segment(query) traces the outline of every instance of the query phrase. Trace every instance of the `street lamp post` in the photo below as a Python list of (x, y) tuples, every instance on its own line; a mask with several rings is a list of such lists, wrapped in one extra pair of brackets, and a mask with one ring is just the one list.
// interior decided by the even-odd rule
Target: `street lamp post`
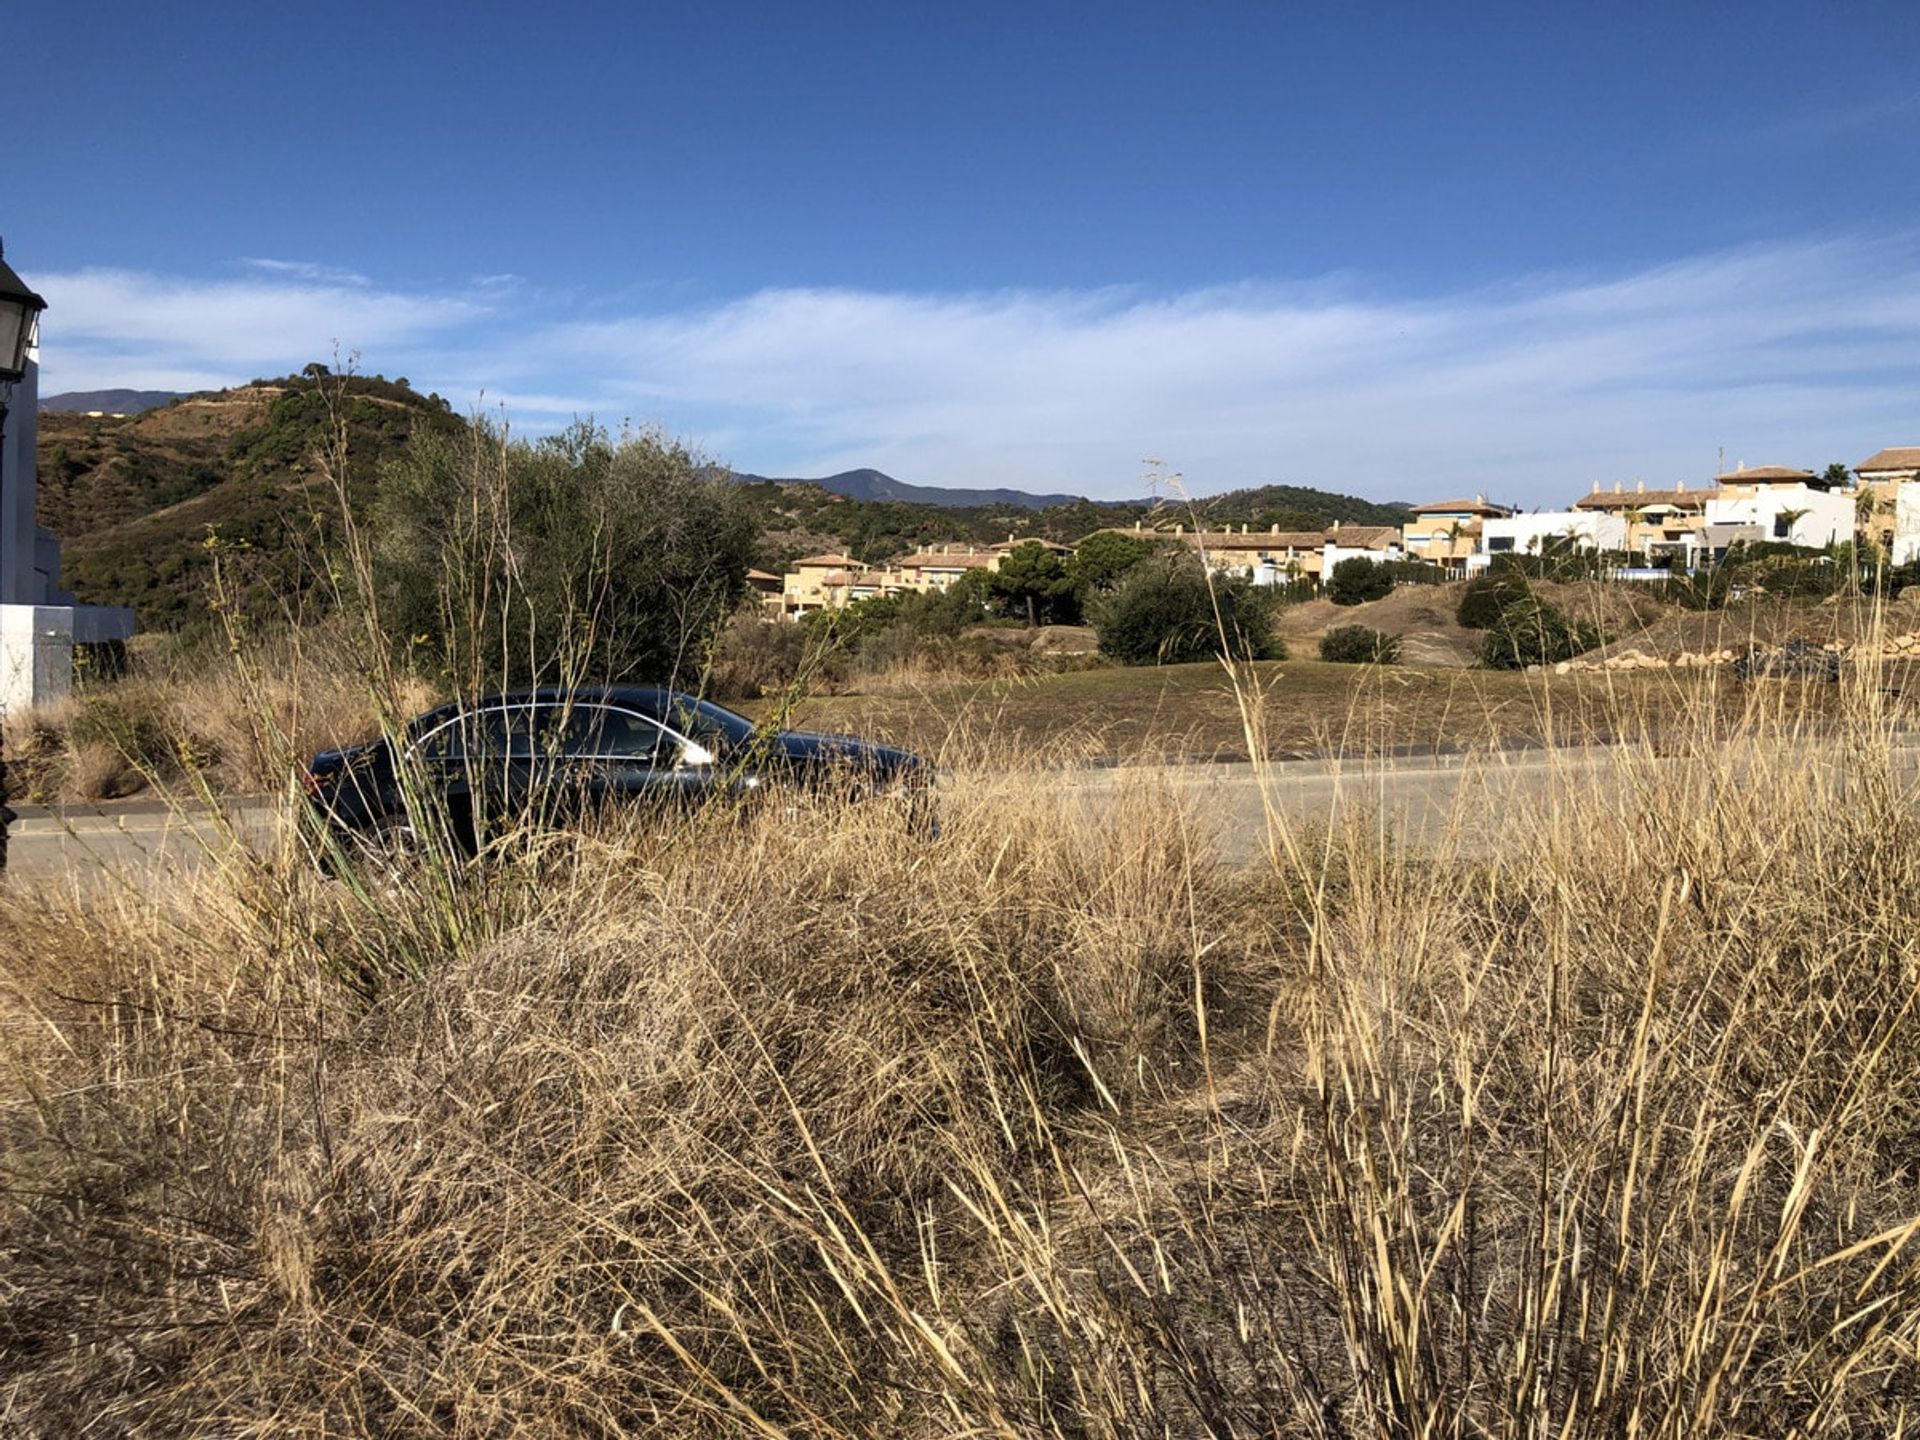
[[(0, 245), (0, 520), (5, 517), (7, 500), (6, 423), (13, 385), (25, 378), (28, 352), (34, 337), (38, 316), (46, 307), (46, 301), (28, 287), (4, 260), (4, 248)], [(0, 872), (5, 870), (7, 855), (7, 833), (14, 814), (6, 808), (6, 766), (3, 735), (0, 731)], [(0, 533), (0, 604), (7, 603), (10, 577), (7, 572), (10, 548)]]

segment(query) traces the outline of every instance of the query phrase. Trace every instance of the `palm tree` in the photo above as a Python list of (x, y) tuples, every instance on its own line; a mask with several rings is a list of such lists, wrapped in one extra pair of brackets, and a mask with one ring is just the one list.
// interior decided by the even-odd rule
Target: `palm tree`
[(1881, 496), (1873, 490), (1863, 488), (1856, 497), (1855, 508), (1856, 535), (1858, 539), (1864, 542), (1877, 545), (1880, 539), (1879, 528), (1875, 523), (1877, 517), (1886, 507)]
[[(1641, 524), (1648, 518), (1649, 512), (1641, 506), (1631, 505), (1623, 509), (1621, 513), (1626, 526), (1625, 548), (1630, 558), (1635, 550), (1635, 528)], [(1645, 553), (1643, 549), (1642, 554), (1644, 559)]]
[(1776, 511), (1774, 516), (1775, 538), (1785, 538), (1791, 545), (1793, 527), (1810, 513), (1810, 509), (1803, 507), (1798, 508), (1788, 507)]

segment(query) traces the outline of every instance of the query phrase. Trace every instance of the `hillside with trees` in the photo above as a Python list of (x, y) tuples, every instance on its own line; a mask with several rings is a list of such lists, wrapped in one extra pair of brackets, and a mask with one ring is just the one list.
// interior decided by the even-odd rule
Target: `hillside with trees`
[(925, 545), (945, 543), (995, 543), (1016, 535), (1073, 543), (1100, 529), (1136, 525), (1204, 524), (1207, 528), (1319, 529), (1337, 520), (1344, 524), (1399, 525), (1408, 513), (1401, 507), (1307, 487), (1275, 485), (1234, 491), (1191, 500), (1151, 499), (1105, 502), (1082, 499), (1038, 509), (1006, 503), (978, 506), (929, 505), (890, 500), (864, 501), (834, 493), (813, 482), (744, 481), (742, 488), (762, 528), (761, 564), (775, 570), (801, 555), (839, 548), (868, 563), (880, 563)]
[[(320, 604), (315, 584), (339, 519), (335, 482), (318, 459), (336, 437), (345, 439), (348, 493), (357, 514), (374, 515), (381, 474), (406, 456), (416, 434), (456, 440), (472, 429), (439, 395), (421, 395), (403, 379), (333, 374), (312, 364), (299, 374), (180, 398), (134, 416), (103, 416), (47, 411), (40, 416), (39, 522), (62, 539), (64, 583), (84, 602), (134, 607), (145, 630), (201, 631), (211, 622), (207, 588), (219, 557), (251, 610)], [(754, 534), (751, 562), (776, 572), (801, 555), (839, 549), (876, 564), (932, 544), (992, 544), (1016, 535), (1071, 543), (1106, 527), (1179, 523), (1300, 529), (1342, 523), (1398, 524), (1403, 509), (1309, 487), (1274, 485), (1201, 498), (1099, 502), (1082, 499), (1034, 508), (1035, 496), (1008, 490), (977, 506), (851, 497), (812, 482), (732, 476), (742, 515)]]
[(40, 416), (38, 520), (62, 540), (63, 583), (83, 602), (134, 607), (148, 630), (199, 630), (211, 620), (207, 594), (216, 556), (228, 556), (244, 599), (264, 604), (300, 603), (324, 568), (314, 562), (338, 522), (337, 488), (318, 460), (339, 425), (347, 442), (349, 493), (357, 503), (371, 498), (381, 466), (403, 451), (417, 430), (453, 434), (466, 426), (438, 396), (420, 396), (402, 379), (331, 375), (317, 364), (296, 376), (179, 398), (140, 415), (121, 418), (46, 411)]

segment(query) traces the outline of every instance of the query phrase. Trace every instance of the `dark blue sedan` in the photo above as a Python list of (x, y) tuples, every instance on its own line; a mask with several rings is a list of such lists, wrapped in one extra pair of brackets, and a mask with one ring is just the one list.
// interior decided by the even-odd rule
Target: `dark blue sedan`
[(446, 704), (415, 719), (397, 736), (313, 756), (304, 779), (306, 792), (318, 818), (341, 839), (365, 841), (411, 839), (417, 816), (434, 812), (456, 846), (472, 854), (490, 837), (529, 824), (562, 824), (609, 807), (650, 806), (685, 811), (722, 798), (745, 801), (764, 789), (792, 788), (853, 799), (889, 793), (904, 798), (913, 828), (925, 834), (933, 829), (932, 768), (912, 752), (851, 737), (768, 730), (721, 706), (671, 689), (599, 688), (507, 692), (472, 703)]

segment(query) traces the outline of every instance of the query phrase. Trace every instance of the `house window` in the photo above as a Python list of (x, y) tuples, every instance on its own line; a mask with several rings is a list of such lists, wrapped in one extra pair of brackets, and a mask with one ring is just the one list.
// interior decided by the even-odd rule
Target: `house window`
[(1785, 539), (1790, 538), (1791, 528), (1790, 519), (1784, 514), (1778, 514), (1774, 517), (1773, 526), (1773, 534), (1775, 539)]
[(1487, 541), (1487, 547), (1490, 552), (1514, 551), (1515, 547), (1515, 537), (1489, 537)]

